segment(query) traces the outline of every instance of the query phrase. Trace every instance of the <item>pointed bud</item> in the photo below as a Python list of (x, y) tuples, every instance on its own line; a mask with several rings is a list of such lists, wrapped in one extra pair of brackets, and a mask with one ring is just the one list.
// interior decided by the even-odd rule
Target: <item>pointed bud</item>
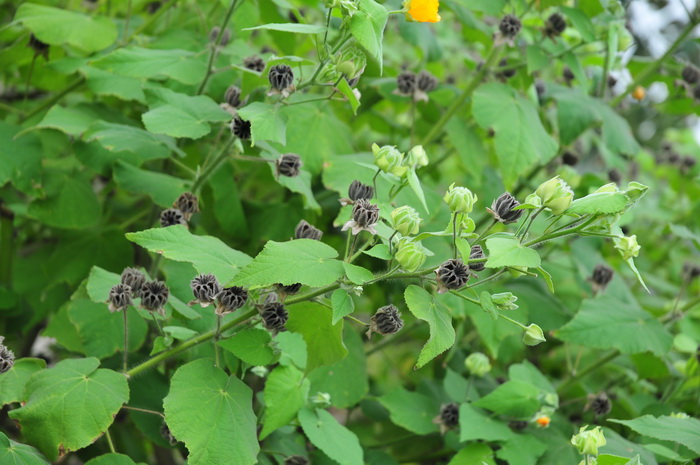
[(407, 167), (402, 165), (404, 157), (404, 155), (393, 146), (386, 146), (380, 147), (376, 144), (373, 144), (372, 148), (376, 166), (386, 173), (391, 173), (398, 177), (403, 177), (407, 171)]
[(391, 218), (394, 229), (404, 236), (414, 235), (418, 232), (420, 223), (422, 221), (417, 211), (409, 206), (401, 206), (392, 211)]
[(564, 212), (570, 205), (573, 199), (573, 192), (566, 182), (558, 177), (554, 177), (539, 186), (536, 191), (535, 194), (540, 198), (542, 205), (550, 209), (554, 215), (558, 215)]
[(597, 426), (591, 430), (587, 431), (588, 425), (587, 425), (580, 428), (579, 433), (575, 435), (571, 438), (571, 443), (576, 446), (580, 454), (584, 455), (588, 454), (598, 456), (598, 449), (606, 444), (606, 440), (601, 429)]
[(466, 187), (455, 187), (454, 183), (450, 185), (450, 186), (443, 199), (448, 205), (448, 206), (453, 213), (470, 213), (473, 209), (474, 205), (479, 198)]
[(425, 261), (427, 257), (422, 247), (418, 243), (412, 242), (406, 239), (401, 239), (398, 244), (395, 257), (402, 268), (410, 272), (417, 270)]
[(530, 324), (525, 330), (522, 341), (529, 346), (535, 346), (541, 343), (546, 341), (544, 334), (542, 330), (538, 325), (534, 324)]
[(641, 247), (637, 242), (636, 235), (628, 236), (617, 237), (613, 239), (614, 246), (619, 252), (622, 257), (624, 261), (638, 256), (641, 249)]

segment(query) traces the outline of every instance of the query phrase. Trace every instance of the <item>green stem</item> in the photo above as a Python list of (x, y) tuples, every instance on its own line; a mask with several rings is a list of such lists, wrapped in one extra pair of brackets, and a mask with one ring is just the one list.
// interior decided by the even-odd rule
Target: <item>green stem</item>
[(127, 313), (128, 307), (126, 307), (121, 311), (123, 311), (124, 323), (124, 342), (123, 365), (123, 370), (126, 374), (128, 367), (128, 320)]
[(18, 120), (20, 124), (24, 122), (46, 109), (52, 106), (66, 95), (79, 87), (86, 82), (85, 77), (80, 77), (66, 88), (43, 103), (30, 112), (26, 114)]
[(105, 437), (108, 443), (109, 448), (111, 453), (116, 453), (115, 447), (109, 432), (107, 429), (105, 432)]
[(598, 218), (596, 216), (592, 216), (592, 217), (578, 227), (555, 232), (550, 234), (541, 236), (528, 242), (522, 245), (526, 247), (530, 247), (537, 244), (560, 237), (572, 234), (578, 233)]
[(346, 244), (345, 248), (344, 261), (347, 261), (350, 255), (351, 239), (353, 236), (351, 227), (347, 232)]
[(498, 220), (494, 219), (489, 226), (487, 226), (485, 230), (480, 234), (474, 242), (473, 245), (477, 245), (484, 237), (498, 222)]
[(126, 44), (128, 39), (127, 35), (128, 33), (131, 16), (132, 10), (132, 0), (128, 0), (127, 5), (127, 12), (125, 21), (124, 32), (122, 40), (122, 42), (124, 45)]
[(464, 295), (454, 290), (452, 290), (448, 291), (452, 294), (457, 296), (467, 301), (476, 305), (481, 306), (481, 305), (480, 301)]
[(162, 16), (173, 6), (177, 3), (177, 0), (170, 0), (163, 5), (146, 21), (129, 35), (127, 42), (129, 42), (136, 36), (140, 34), (146, 30), (158, 20)]
[(123, 405), (122, 408), (124, 409), (137, 411), (145, 413), (147, 413), (160, 416), (160, 417), (164, 418), (164, 414), (161, 413), (156, 411), (140, 408)]
[(215, 172), (228, 156), (228, 152), (235, 141), (235, 137), (231, 137), (227, 143), (223, 148), (217, 157), (210, 163), (206, 167), (195, 181), (192, 187), (192, 192), (196, 195), (198, 191), (213, 173)]
[(216, 326), (214, 335), (213, 339), (215, 355), (215, 363), (217, 368), (221, 368), (220, 361), (219, 352), (218, 341), (220, 337), (221, 325), (222, 316), (217, 313), (216, 318)]
[(526, 331), (528, 327), (519, 322), (504, 315), (500, 312), (499, 313), (499, 317), (519, 327), (523, 330)]
[(157, 319), (154, 312), (150, 312), (151, 314), (151, 316), (157, 327), (161, 336), (164, 336), (164, 334), (160, 324)]
[(232, 0), (220, 27), (219, 32), (214, 43), (213, 42), (206, 70), (206, 74), (197, 91), (197, 95), (201, 95), (203, 92), (208, 81), (212, 74), (213, 64), (217, 54), (219, 46), (224, 36), (224, 33), (227, 27), (238, 0)]
[(542, 206), (532, 215), (530, 219), (528, 224), (525, 229), (520, 236), (524, 237), (526, 236), (533, 224), (538, 215), (543, 212), (545, 208), (546, 207)]
[(557, 393), (563, 393), (579, 380), (611, 361), (620, 355), (620, 351), (616, 349), (605, 356), (599, 359), (595, 362), (587, 367), (578, 372), (569, 378), (563, 383), (557, 387)]
[(11, 280), (14, 243), (14, 213), (0, 204), (0, 283), (9, 286)]

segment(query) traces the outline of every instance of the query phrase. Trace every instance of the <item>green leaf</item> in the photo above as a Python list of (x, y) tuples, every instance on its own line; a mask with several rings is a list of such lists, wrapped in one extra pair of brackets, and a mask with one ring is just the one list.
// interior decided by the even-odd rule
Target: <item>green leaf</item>
[(502, 448), (498, 450), (496, 454), (498, 458), (504, 460), (510, 465), (536, 465), (539, 458), (548, 450), (548, 445), (529, 435), (513, 435), (513, 437), (504, 444)]
[(627, 203), (627, 197), (623, 194), (619, 192), (601, 192), (588, 195), (584, 197), (574, 200), (566, 211), (566, 213), (573, 213), (582, 215), (589, 214), (615, 214), (623, 211)]
[(326, 32), (326, 26), (317, 25), (292, 23), (271, 23), (253, 27), (242, 29), (243, 31), (258, 30), (270, 30), (300, 34), (320, 34)]
[(188, 461), (189, 465), (217, 465), (224, 463), (235, 465), (251, 465), (257, 463), (257, 455), (260, 450), (256, 432), (256, 418), (252, 408), (252, 390), (235, 376), (227, 376), (225, 372), (217, 368), (207, 359), (198, 359), (179, 368), (175, 373), (171, 381), (170, 391), (163, 401), (166, 423), (175, 437), (184, 442), (189, 452)]
[(491, 297), (490, 293), (486, 291), (482, 291), (480, 295), (480, 302), (482, 307), (492, 320), (497, 320), (499, 316), (499, 310), (494, 304)]
[(584, 300), (580, 310), (572, 320), (561, 328), (555, 331), (555, 336), (561, 340), (590, 347), (605, 349), (618, 349), (623, 353), (630, 354), (650, 351), (658, 355), (664, 355), (672, 348), (673, 338), (666, 328), (648, 313), (634, 303), (624, 302), (608, 296), (603, 296), (598, 298)]
[(146, 104), (145, 95), (142, 88), (142, 83), (139, 79), (112, 73), (95, 68), (85, 66), (78, 71), (86, 77), (86, 85), (93, 93), (103, 96), (112, 96), (124, 100), (130, 100)]
[(0, 432), (0, 463), (6, 465), (50, 465), (50, 463), (34, 448), (30, 446), (16, 442), (8, 438), (4, 433)]
[(433, 422), (434, 418), (439, 415), (440, 409), (440, 404), (437, 399), (415, 392), (411, 392), (402, 388), (398, 388), (378, 398), (378, 400), (383, 406), (389, 410), (390, 418), (393, 423), (419, 435), (425, 435), (439, 431), (438, 425)]
[[(7, 372), (0, 376), (0, 407), (10, 403), (25, 401), (24, 392), (25, 386), (30, 377), (35, 373), (46, 368), (46, 363), (43, 359), (31, 358), (22, 358), (16, 360), (12, 368)], [(0, 463), (3, 463), (1, 459)]]
[(308, 353), (306, 369), (307, 373), (319, 366), (326, 365), (331, 365), (343, 359), (349, 354), (342, 341), (343, 324), (342, 320), (336, 325), (332, 325), (332, 314), (331, 310), (320, 304), (312, 302), (305, 302), (288, 306), (289, 319), (285, 326), (289, 331), (301, 334), (306, 342)]
[(27, 402), (23, 407), (9, 412), (10, 417), (20, 422), (24, 437), (51, 460), (56, 460), (59, 454), (59, 450), (67, 452), (78, 450), (89, 445), (111, 425), (116, 414), (129, 399), (129, 391), (127, 380), (123, 375), (107, 369), (98, 369), (99, 361), (95, 358), (62, 360), (52, 368), (35, 373), (26, 385)]
[(390, 260), (393, 256), (389, 253), (388, 246), (384, 244), (379, 244), (374, 246), (370, 249), (363, 252), (363, 253), (372, 257), (384, 260)]
[(286, 145), (286, 128), (287, 116), (279, 105), (274, 105), (258, 102), (254, 102), (238, 110), (239, 116), (251, 123), (251, 145), (255, 146), (256, 141), (266, 141), (277, 142), (283, 145)]
[(495, 465), (494, 455), (492, 450), (487, 444), (481, 443), (473, 443), (460, 450), (450, 461), (447, 465)]
[(149, 49), (133, 46), (118, 49), (90, 63), (93, 67), (113, 73), (136, 78), (146, 79), (167, 77), (189, 85), (198, 84), (203, 80), (206, 69), (205, 64), (201, 55), (191, 51), (175, 49), (167, 50)]
[(429, 213), (429, 209), (427, 205), (424, 193), (419, 179), (416, 173), (415, 169), (409, 169), (406, 174), (409, 185), (412, 189), (420, 201), (426, 213)]
[(43, 150), (39, 138), (32, 134), (26, 134), (21, 137), (15, 138), (22, 128), (0, 121), (0, 144), (3, 148), (0, 152), (0, 187), (9, 182), (22, 191), (28, 191), (33, 189), (33, 185), (41, 181)]
[(500, 441), (509, 439), (515, 435), (508, 426), (508, 425), (496, 419), (483, 414), (469, 404), (465, 403), (460, 405), (459, 413), (460, 439), (461, 442), (477, 440), (496, 441)]
[(494, 390), (472, 404), (475, 406), (487, 409), (497, 414), (510, 416), (522, 419), (527, 419), (531, 417), (536, 413), (540, 406), (539, 398), (540, 390), (531, 384), (516, 380), (510, 380), (505, 383), (500, 385)]
[(254, 286), (261, 287), (279, 283), (286, 285), (301, 283), (314, 287), (325, 286), (331, 284), (344, 275), (343, 263), (335, 259), (338, 255), (336, 250), (322, 242), (309, 239), (299, 239), (285, 242), (268, 241), (261, 252), (246, 266), (237, 275), (234, 284), (247, 287)]
[(174, 201), (183, 193), (190, 189), (191, 182), (162, 173), (147, 170), (143, 170), (130, 164), (120, 161), (115, 164), (113, 173), (114, 179), (120, 187), (129, 192), (148, 194), (158, 206), (168, 208), (172, 206)]
[(537, 268), (541, 265), (541, 261), (537, 252), (530, 248), (523, 246), (518, 240), (509, 238), (490, 238), (486, 242), (489, 253), (486, 265), (487, 268), (518, 267)]
[(270, 168), (276, 178), (276, 182), (293, 192), (301, 194), (304, 200), (304, 208), (316, 211), (319, 215), (321, 212), (321, 208), (314, 196), (312, 185), (312, 176), (308, 171), (301, 169), (299, 175), (294, 177), (282, 176), (276, 176), (276, 167), (270, 162)]
[(228, 282), (239, 273), (240, 269), (250, 263), (252, 259), (247, 255), (229, 247), (217, 238), (210, 236), (195, 236), (184, 226), (178, 225), (165, 228), (157, 228), (126, 234), (127, 239), (134, 242), (152, 252), (159, 253), (171, 260), (191, 263), (199, 273), (212, 273), (216, 275), (220, 282)]
[(278, 366), (267, 377), (264, 390), (265, 412), (263, 418), (263, 426), (260, 436), (260, 440), (264, 439), (270, 434), (281, 427), (290, 423), (305, 404), (309, 391), (309, 380), (304, 378), (304, 374), (296, 368), (291, 366)]
[(83, 136), (85, 141), (98, 141), (105, 149), (116, 153), (131, 152), (138, 155), (140, 162), (156, 159), (168, 158), (174, 152), (184, 157), (185, 153), (177, 147), (173, 139), (167, 136), (157, 135), (136, 127), (102, 121), (96, 121), (84, 132)]
[(700, 455), (700, 420), (692, 417), (684, 418), (677, 418), (669, 416), (665, 416), (655, 417), (651, 415), (646, 415), (630, 420), (621, 420), (611, 419), (609, 421), (625, 425), (638, 433), (651, 438), (668, 441), (680, 444), (691, 450), (696, 454)]
[(364, 284), (374, 279), (373, 273), (365, 268), (345, 262), (343, 262), (343, 266), (347, 277), (352, 283), (360, 285)]
[(35, 125), (32, 129), (43, 128), (55, 129), (69, 135), (78, 137), (87, 130), (92, 123), (99, 118), (99, 114), (95, 112), (93, 107), (85, 104), (81, 104), (73, 106), (65, 107), (58, 105), (52, 106), (40, 122)]
[(354, 303), (352, 298), (346, 290), (340, 289), (336, 289), (331, 296), (331, 302), (333, 311), (332, 324), (335, 325), (338, 321), (342, 320), (344, 316), (351, 314), (354, 310)]
[(537, 45), (531, 45), (527, 47), (526, 55), (528, 74), (538, 71), (547, 67), (550, 63), (550, 58), (543, 49), (543, 48)]
[(578, 31), (585, 42), (592, 42), (596, 40), (595, 28), (591, 21), (585, 13), (579, 9), (562, 6), (561, 9), (571, 22), (574, 29)]
[(525, 172), (535, 165), (549, 161), (557, 152), (558, 145), (543, 127), (536, 108), (533, 103), (522, 96), (513, 88), (501, 83), (489, 83), (480, 86), (474, 91), (472, 111), (479, 126), (485, 129), (493, 129), (495, 133), (495, 148), (505, 186), (510, 186)]
[(83, 229), (94, 225), (99, 221), (101, 214), (101, 206), (89, 181), (81, 176), (68, 176), (61, 180), (61, 185), (56, 195), (43, 199), (36, 200), (29, 205), (27, 212), (30, 216), (34, 217), (46, 225), (58, 228), (75, 229)]
[(341, 79), (336, 87), (340, 92), (348, 101), (350, 105), (354, 115), (357, 115), (357, 110), (361, 104), (346, 79)]
[(137, 465), (131, 458), (125, 455), (116, 453), (109, 453), (94, 458), (88, 461), (85, 465)]
[(404, 297), (409, 309), (414, 316), (419, 319), (427, 322), (430, 328), (430, 336), (420, 353), (414, 369), (418, 369), (422, 367), (431, 360), (447, 350), (455, 343), (455, 332), (452, 326), (451, 316), (447, 308), (437, 302), (432, 295), (419, 286), (411, 285), (405, 290)]
[(244, 362), (253, 366), (263, 366), (272, 363), (275, 359), (275, 355), (270, 345), (272, 339), (268, 331), (256, 328), (250, 328), (236, 333), (232, 336), (218, 343), (220, 346), (229, 351)]
[(322, 451), (329, 457), (341, 465), (364, 465), (362, 448), (356, 435), (338, 422), (328, 411), (318, 409), (314, 410), (306, 408), (300, 411), (298, 417), (302, 428), (311, 443)]
[(367, 52), (377, 60), (381, 73), (383, 66), (382, 46), (384, 30), (388, 19), (388, 13), (385, 7), (372, 0), (360, 0), (357, 5), (358, 9), (351, 17), (349, 24), (350, 31), (357, 43), (367, 50)]
[(117, 37), (117, 28), (110, 18), (94, 15), (88, 16), (62, 8), (57, 8), (29, 3), (24, 3), (17, 10), (14, 21), (20, 22), (31, 31), (39, 40), (50, 45), (59, 45), (68, 44), (88, 53), (96, 52), (112, 45)]

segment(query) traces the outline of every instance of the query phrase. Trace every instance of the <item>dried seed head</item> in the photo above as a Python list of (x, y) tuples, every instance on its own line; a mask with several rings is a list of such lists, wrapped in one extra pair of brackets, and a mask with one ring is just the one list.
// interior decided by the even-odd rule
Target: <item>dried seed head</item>
[(487, 210), (493, 215), (496, 220), (504, 224), (514, 223), (518, 221), (524, 212), (523, 210), (513, 210), (517, 207), (521, 205), (510, 193), (506, 192), (493, 201), (491, 208)]
[(441, 294), (446, 292), (449, 290), (458, 290), (466, 284), (470, 276), (469, 269), (460, 259), (450, 259), (443, 263), (436, 271), (438, 286), (437, 292)]
[(242, 140), (249, 140), (251, 137), (251, 122), (244, 120), (238, 116), (235, 116), (232, 120), (230, 126), (232, 134)]
[(308, 459), (302, 456), (298, 455), (291, 455), (293, 456), (288, 456), (284, 461), (284, 465), (308, 465), (309, 463)]
[(368, 200), (372, 199), (374, 195), (374, 188), (370, 186), (363, 184), (359, 181), (355, 180), (351, 184), (348, 191), (349, 197), (352, 201), (362, 200), (360, 199)]
[(161, 281), (155, 280), (144, 283), (140, 291), (141, 302), (141, 306), (151, 312), (157, 312), (163, 316), (165, 316), (164, 306), (168, 300), (169, 294), (169, 290), (165, 283)]
[[(470, 260), (477, 259), (482, 259), (486, 257), (481, 246), (479, 245), (472, 246), (469, 258)], [(485, 262), (478, 262), (476, 263), (470, 263), (468, 268), (472, 271), (477, 272), (485, 270)]]
[(285, 90), (292, 86), (294, 77), (293, 71), (290, 66), (283, 64), (279, 64), (281, 65), (276, 65), (270, 68), (268, 76), (269, 81), (273, 89), (281, 91)]
[(416, 82), (417, 88), (421, 91), (426, 93), (430, 92), (436, 88), (439, 82), (437, 78), (429, 72), (424, 70), (418, 74)]
[(609, 181), (618, 184), (620, 183), (622, 179), (622, 175), (619, 170), (613, 168), (608, 171), (608, 177)]
[(499, 28), (502, 35), (507, 38), (513, 38), (518, 34), (521, 29), (522, 25), (520, 20), (513, 15), (509, 14), (504, 16), (500, 23)]
[(174, 202), (173, 207), (177, 209), (184, 214), (187, 220), (194, 213), (199, 212), (198, 200), (197, 196), (190, 192), (185, 192), (179, 196), (177, 200)]
[(2, 344), (3, 340), (3, 337), (0, 337), (0, 374), (5, 373), (11, 369), (14, 365), (15, 357), (13, 351), (9, 350), (6, 346)]
[(404, 95), (412, 95), (415, 91), (417, 83), (417, 78), (416, 74), (410, 71), (404, 71), (398, 75), (396, 80), (398, 92)]
[(287, 310), (282, 303), (273, 301), (265, 304), (261, 313), (263, 324), (266, 329), (275, 333), (280, 332), (285, 330), (285, 325), (289, 318)]
[(259, 73), (263, 71), (265, 67), (265, 62), (260, 56), (254, 55), (249, 57), (245, 58), (243, 63), (245, 68), (255, 71)]
[(302, 283), (296, 283), (289, 285), (284, 285), (277, 283), (276, 287), (278, 291), (282, 296), (284, 298), (289, 295), (294, 295), (298, 293), (302, 286)]
[(694, 84), (700, 81), (700, 71), (692, 65), (688, 65), (683, 68), (681, 75), (684, 81), (689, 84)]
[(685, 174), (692, 170), (692, 169), (696, 164), (697, 163), (696, 159), (690, 156), (686, 156), (681, 159), (680, 164), (681, 162), (681, 172)]
[(442, 406), (440, 412), (440, 420), (441, 424), (448, 428), (453, 428), (459, 425), (459, 405), (455, 403), (450, 403)]
[(594, 412), (596, 416), (602, 416), (606, 415), (611, 412), (612, 407), (612, 403), (608, 396), (604, 391), (598, 394), (589, 398), (589, 404), (590, 410)]
[(121, 275), (121, 283), (130, 287), (132, 293), (132, 297), (137, 297), (143, 285), (146, 281), (146, 277), (139, 269), (129, 267), (124, 269)]
[(229, 43), (231, 35), (231, 30), (225, 29), (221, 35), (221, 28), (218, 26), (214, 26), (211, 30), (209, 34), (209, 38), (212, 43), (216, 43), (219, 38), (220, 33), (221, 37), (219, 44), (221, 46), (225, 46)]
[(611, 281), (614, 275), (613, 269), (603, 264), (598, 264), (594, 269), (591, 278), (595, 291), (603, 291)]
[(610, 75), (609, 75), (607, 79), (607, 84), (609, 88), (611, 88), (615, 87), (618, 81), (614, 76)]
[(683, 275), (685, 279), (689, 281), (694, 279), (700, 276), (700, 265), (690, 262), (686, 262), (683, 266)]
[(527, 421), (517, 420), (513, 420), (508, 423), (508, 426), (514, 431), (519, 432), (523, 430), (528, 427), (528, 423)]
[(553, 13), (547, 20), (545, 26), (545, 34), (549, 37), (553, 37), (561, 35), (567, 26), (566, 22), (563, 16), (557, 13)]
[(379, 207), (370, 203), (367, 199), (363, 199), (355, 201), (352, 212), (352, 220), (349, 221), (343, 226), (342, 231), (344, 231), (351, 228), (353, 236), (364, 230), (369, 232), (372, 234), (377, 234), (377, 233), (374, 227), (379, 219)]
[(236, 108), (240, 106), (241, 100), (240, 101), (241, 93), (241, 89), (234, 85), (230, 85), (226, 91), (224, 98), (225, 102), (232, 107)]
[(323, 232), (310, 224), (304, 220), (301, 220), (298, 224), (295, 229), (295, 239), (305, 239), (320, 240), (323, 234)]
[(374, 315), (372, 316), (369, 328), (366, 334), (369, 339), (373, 332), (384, 335), (394, 334), (403, 328), (404, 323), (401, 318), (401, 314), (397, 307), (393, 305), (388, 305), (378, 309)]
[[(512, 78), (516, 73), (516, 69), (514, 68), (506, 68), (497, 73), (496, 77), (507, 79)], [(504, 68), (508, 66), (508, 62), (505, 58), (500, 60), (499, 65), (500, 68)]]
[(567, 66), (563, 68), (563, 77), (567, 83), (568, 84), (575, 79), (575, 76), (572, 70)]
[(222, 289), (216, 297), (217, 303), (216, 313), (219, 315), (223, 315), (231, 313), (244, 305), (248, 298), (248, 293), (245, 288), (237, 286), (234, 286)]
[(162, 2), (160, 1), (152, 1), (146, 5), (146, 10), (149, 14), (153, 14), (157, 12), (160, 8), (162, 6)]
[(191, 281), (190, 285), (195, 299), (188, 304), (193, 305), (199, 303), (203, 308), (214, 302), (218, 294), (221, 292), (222, 288), (215, 276), (212, 274), (200, 274)]
[(295, 177), (299, 175), (302, 164), (301, 158), (296, 154), (290, 153), (282, 154), (276, 162), (276, 171), (278, 176), (281, 175), (289, 177)]
[(34, 50), (35, 56), (43, 56), (45, 60), (48, 60), (49, 45), (43, 42), (36, 38), (36, 36), (32, 33), (30, 36), (28, 44), (29, 47)]
[(166, 424), (164, 420), (161, 425), (160, 430), (161, 437), (167, 441), (170, 445), (174, 445), (177, 443), (177, 439), (173, 436), (167, 424)]
[(579, 159), (578, 155), (572, 152), (568, 151), (565, 151), (562, 156), (562, 160), (563, 164), (570, 166), (574, 166), (578, 163)]
[(107, 302), (109, 311), (113, 313), (121, 310), (128, 306), (133, 304), (131, 296), (132, 295), (132, 291), (131, 287), (125, 284), (117, 284), (111, 288)]
[(161, 212), (160, 221), (161, 227), (168, 227), (178, 225), (187, 225), (187, 222), (183, 214), (179, 209), (174, 208), (170, 208)]

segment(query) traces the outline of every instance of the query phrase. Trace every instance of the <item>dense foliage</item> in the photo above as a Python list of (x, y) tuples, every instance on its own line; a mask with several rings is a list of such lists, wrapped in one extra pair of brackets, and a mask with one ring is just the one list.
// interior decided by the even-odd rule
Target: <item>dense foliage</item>
[(697, 142), (690, 127), (700, 110), (699, 7), (678, 21), (659, 57), (644, 56), (648, 47), (634, 47), (623, 3), (613, 0), (443, 0), (386, 0), (81, 0), (18, 2), (0, 1), (0, 387), (0, 463), (117, 465), (326, 464), (646, 465), (696, 463), (700, 453), (700, 191)]

